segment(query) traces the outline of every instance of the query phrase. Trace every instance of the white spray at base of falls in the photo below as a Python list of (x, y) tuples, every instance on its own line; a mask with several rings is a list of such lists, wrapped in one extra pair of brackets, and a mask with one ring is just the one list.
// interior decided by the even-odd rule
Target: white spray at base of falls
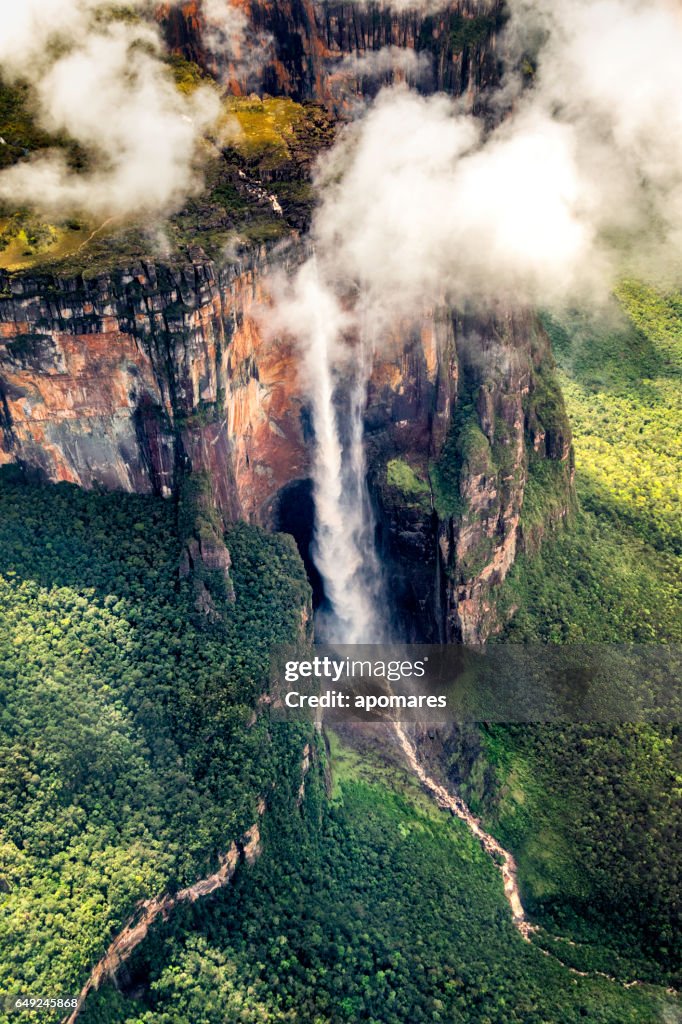
[[(374, 525), (367, 487), (364, 442), (364, 414), (372, 356), (371, 346), (361, 337), (352, 347), (342, 339), (346, 321), (335, 296), (322, 280), (313, 257), (298, 275), (290, 315), (302, 346), (302, 365), (310, 401), (315, 439), (312, 473), (316, 523), (312, 557), (323, 581), (329, 606), (318, 613), (318, 637), (330, 643), (377, 643), (385, 638), (386, 626), (379, 608), (382, 589), (381, 568), (374, 545)], [(346, 386), (342, 395), (339, 386), (343, 378)]]

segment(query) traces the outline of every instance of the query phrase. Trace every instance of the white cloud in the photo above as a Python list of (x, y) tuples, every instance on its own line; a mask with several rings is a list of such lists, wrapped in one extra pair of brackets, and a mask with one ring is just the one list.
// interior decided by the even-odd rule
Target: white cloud
[(404, 88), (385, 89), (358, 123), (350, 127), (327, 159), (319, 176), (322, 202), (313, 228), (317, 254), (329, 282), (341, 292), (352, 281), (379, 317), (417, 310), (445, 295), (457, 303), (476, 299), (555, 303), (605, 294), (617, 273), (632, 270), (653, 275), (679, 270), (682, 254), (682, 28), (679, 10), (662, 0), (640, 3), (635, 0), (511, 0), (513, 13), (508, 44), (516, 54), (534, 38), (542, 39), (535, 83), (531, 89), (518, 89), (512, 110), (495, 129), (487, 131), (453, 99), (440, 95), (424, 98)]
[(402, 80), (412, 84), (417, 84), (431, 75), (431, 59), (429, 54), (423, 52), (419, 53), (412, 49), (391, 45), (380, 49), (347, 55), (339, 64), (334, 73), (359, 78), (384, 78), (390, 75), (396, 80)]
[(272, 53), (272, 38), (268, 33), (256, 31), (250, 23), (244, 10), (228, 0), (202, 0), (201, 6), (203, 27), (202, 42), (211, 59), (211, 71), (222, 80), (236, 79), (248, 89), (251, 80), (255, 79)]
[[(31, 204), (47, 211), (75, 210), (100, 216), (172, 209), (200, 183), (196, 167), (197, 147), (203, 132), (219, 115), (219, 102), (213, 90), (202, 87), (189, 97), (177, 91), (170, 72), (162, 60), (162, 46), (156, 27), (146, 21), (106, 21), (104, 17), (110, 5), (103, 0), (1, 0), (0, 68), (8, 79), (27, 77), (34, 86), (40, 122), (47, 130), (67, 133), (92, 155), (92, 169), (79, 174), (68, 168), (61, 152), (44, 153), (0, 173), (0, 198), (19, 204)], [(144, 11), (146, 0), (139, 0), (136, 6)]]
[[(311, 231), (315, 254), (276, 298), (270, 329), (286, 331), (300, 343), (302, 380), (307, 384), (316, 438), (312, 469), (317, 529), (314, 554), (335, 617), (328, 628), (333, 641), (357, 642), (381, 635), (373, 614), (377, 600), (367, 605), (368, 579), (376, 580), (361, 439), (366, 393), (374, 350), (403, 323), (442, 303), (512, 309), (531, 304), (559, 304), (604, 298), (617, 275), (637, 261), (639, 271), (659, 276), (663, 267), (676, 272), (682, 253), (682, 60), (682, 30), (677, 10), (661, 0), (641, 4), (633, 0), (510, 0), (513, 11), (506, 52), (519, 56), (541, 42), (535, 83), (529, 90), (510, 72), (496, 101), (504, 119), (492, 130), (464, 112), (461, 102), (443, 95), (421, 97), (404, 87), (385, 89), (357, 123), (348, 128), (325, 160), (317, 177), (322, 199)], [(345, 417), (336, 413), (339, 381), (351, 392)], [(475, 358), (476, 338), (468, 339)]]

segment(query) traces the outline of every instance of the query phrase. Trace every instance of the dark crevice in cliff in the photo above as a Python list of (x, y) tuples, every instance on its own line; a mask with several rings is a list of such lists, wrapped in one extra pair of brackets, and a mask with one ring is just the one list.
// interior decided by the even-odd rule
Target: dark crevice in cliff
[(326, 600), (323, 581), (316, 567), (311, 553), (314, 535), (315, 513), (312, 483), (311, 479), (295, 480), (280, 491), (273, 504), (272, 516), (274, 529), (293, 536), (304, 564), (309, 581), (313, 590), (313, 606), (315, 610), (323, 606)]
[(383, 571), (389, 617), (395, 632), (404, 642), (419, 643), (437, 643), (443, 641), (444, 617), (444, 580), (440, 571), (437, 542), (438, 534), (438, 520), (435, 513), (423, 513), (407, 506), (401, 507), (389, 501), (385, 490), (378, 490), (375, 484), (372, 488), (372, 501), (376, 525), (376, 544)]
[[(376, 496), (372, 494), (372, 510), (376, 528), (375, 541), (384, 576), (388, 618), (398, 635), (408, 642), (443, 642), (445, 623), (445, 577), (439, 570), (437, 551), (437, 517), (433, 515), (418, 536), (406, 523), (405, 533), (396, 539), (396, 522), (390, 522)], [(311, 479), (295, 480), (281, 490), (273, 501), (270, 521), (272, 529), (290, 534), (295, 541), (313, 591), (313, 607), (315, 611), (326, 608), (327, 600), (324, 583), (312, 557), (315, 526), (315, 509)], [(431, 544), (430, 558), (425, 551), (424, 543)]]
[(11, 415), (4, 388), (3, 388), (0, 382), (0, 428), (2, 432), (5, 445), (10, 450), (14, 447), (15, 441)]

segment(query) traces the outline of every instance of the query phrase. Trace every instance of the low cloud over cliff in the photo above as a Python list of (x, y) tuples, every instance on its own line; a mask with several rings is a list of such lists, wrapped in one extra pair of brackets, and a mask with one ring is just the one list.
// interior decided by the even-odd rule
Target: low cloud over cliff
[[(200, 88), (190, 96), (178, 92), (169, 69), (162, 61), (163, 51), (158, 29), (150, 22), (130, 14), (111, 20), (111, 4), (103, 0), (3, 0), (0, 40), (0, 66), (5, 80), (27, 79), (34, 87), (37, 117), (42, 127), (56, 134), (66, 134), (81, 145), (90, 158), (87, 170), (77, 173), (69, 167), (61, 151), (46, 152), (0, 173), (0, 199), (37, 206), (48, 212), (78, 211), (99, 216), (165, 210), (175, 205), (197, 187), (196, 160), (199, 138), (219, 114), (218, 98), (210, 88)], [(137, 0), (127, 6), (144, 15), (148, 0)]]
[(273, 55), (273, 39), (268, 33), (254, 29), (244, 10), (228, 0), (201, 0), (202, 43), (207, 53), (210, 71), (221, 81), (237, 80), (242, 88), (248, 90), (251, 83), (258, 85), (258, 76), (263, 66)]
[(617, 274), (632, 272), (676, 277), (682, 252), (682, 18), (678, 5), (666, 0), (511, 0), (511, 19), (502, 45), (510, 63), (501, 91), (488, 102), (507, 112), (492, 131), (464, 111), (462, 103), (442, 95), (425, 98), (403, 88), (385, 90), (333, 150), (319, 176), (322, 202), (314, 229), (318, 258), (330, 283), (356, 283), (376, 311), (411, 310), (444, 294), (455, 300), (504, 298), (550, 303), (601, 296)]

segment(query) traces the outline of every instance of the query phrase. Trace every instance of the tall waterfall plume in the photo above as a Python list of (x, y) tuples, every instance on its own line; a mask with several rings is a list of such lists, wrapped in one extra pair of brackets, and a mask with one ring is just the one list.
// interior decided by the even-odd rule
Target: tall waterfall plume
[(316, 261), (312, 258), (298, 276), (296, 306), (301, 317), (297, 323), (306, 325), (299, 335), (303, 338), (303, 368), (307, 379), (315, 438), (312, 473), (316, 523), (312, 556), (322, 578), (329, 606), (318, 613), (318, 634), (321, 639), (334, 643), (376, 643), (385, 638), (386, 624), (380, 607), (382, 587), (381, 568), (374, 545), (374, 524), (367, 487), (363, 421), (372, 357), (371, 339), (360, 336), (352, 347), (343, 340), (344, 317), (333, 294), (321, 278)]

